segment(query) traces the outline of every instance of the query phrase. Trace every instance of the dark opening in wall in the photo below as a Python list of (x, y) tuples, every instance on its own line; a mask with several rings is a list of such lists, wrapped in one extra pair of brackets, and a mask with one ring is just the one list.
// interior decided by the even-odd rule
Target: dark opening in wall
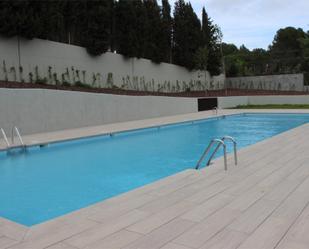
[(198, 111), (202, 111), (211, 110), (216, 107), (217, 107), (218, 103), (218, 99), (216, 98), (202, 98), (198, 99)]

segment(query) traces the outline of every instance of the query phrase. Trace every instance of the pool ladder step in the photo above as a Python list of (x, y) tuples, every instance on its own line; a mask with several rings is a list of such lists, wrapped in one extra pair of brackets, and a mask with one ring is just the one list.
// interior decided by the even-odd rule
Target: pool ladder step
[(211, 140), (211, 141), (199, 160), (195, 168), (198, 169), (199, 169), (201, 164), (206, 156), (207, 156), (211, 149), (214, 145), (217, 145), (214, 150), (206, 164), (208, 166), (210, 165), (213, 158), (214, 157), (221, 146), (223, 147), (224, 159), (224, 169), (227, 170), (227, 163), (226, 146), (225, 142), (226, 140), (230, 140), (233, 144), (234, 152), (234, 161), (236, 166), (238, 162), (237, 153), (237, 143), (235, 139), (233, 137), (229, 136), (225, 136), (220, 139), (215, 139)]
[[(12, 129), (11, 134), (11, 143), (10, 143), (6, 134), (3, 128), (0, 129), (2, 136), (6, 144), (8, 150), (9, 149), (14, 148), (18, 148), (20, 147), (24, 149), (26, 148), (26, 147), (23, 140), (19, 130), (15, 125)], [(15, 142), (15, 134), (18, 139), (20, 144), (16, 145)]]

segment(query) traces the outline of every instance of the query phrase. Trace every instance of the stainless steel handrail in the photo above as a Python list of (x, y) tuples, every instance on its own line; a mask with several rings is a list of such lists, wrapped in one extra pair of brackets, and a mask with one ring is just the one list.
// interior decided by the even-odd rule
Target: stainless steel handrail
[[(199, 169), (201, 163), (204, 159), (206, 155), (207, 155), (211, 148), (215, 143), (219, 143), (218, 144), (212, 156), (214, 156), (216, 152), (217, 152), (221, 145), (222, 147), (223, 145), (224, 159), (224, 167), (226, 171), (227, 169), (227, 163), (226, 150), (226, 146), (223, 140), (219, 139), (213, 139), (209, 144), (208, 146), (202, 155), (195, 168), (198, 169)], [(209, 165), (211, 161), (212, 157), (208, 162), (207, 165)]]
[(20, 143), (22, 146), (23, 147), (25, 147), (25, 145), (19, 131), (17, 127), (16, 126), (12, 128), (12, 132), (11, 136), (12, 144), (14, 144), (14, 130), (16, 134), (19, 139)]
[(222, 141), (229, 140), (233, 143), (234, 155), (234, 162), (236, 166), (238, 163), (237, 148), (237, 143), (235, 139), (233, 137), (229, 136), (225, 136), (221, 139), (224, 140)]
[(6, 135), (5, 131), (1, 128), (1, 130), (0, 128), (3, 137), (7, 145), (7, 148), (11, 147), (10, 146), (10, 144)]
[(209, 152), (213, 145), (217, 143), (217, 145), (216, 147), (209, 158), (206, 165), (208, 166), (210, 165), (213, 158), (221, 146), (223, 146), (224, 158), (224, 166), (226, 171), (227, 169), (227, 164), (226, 147), (225, 140), (229, 140), (233, 143), (234, 151), (234, 161), (236, 166), (238, 164), (237, 149), (237, 143), (235, 139), (233, 137), (229, 136), (225, 136), (220, 139), (214, 139), (210, 142), (208, 146), (202, 155), (196, 166), (196, 169), (199, 169), (200, 165), (204, 159), (205, 157)]
[[(223, 136), (225, 137), (221, 138), (222, 141), (229, 140), (233, 142), (234, 152), (234, 160), (236, 166), (238, 162), (237, 153), (237, 143), (235, 139), (233, 137), (229, 136)], [(207, 163), (207, 166), (209, 166), (213, 158), (218, 150), (220, 146), (220, 144), (218, 144), (214, 151), (211, 155)]]
[(218, 107), (215, 107), (211, 110), (213, 110), (213, 114), (218, 115)]

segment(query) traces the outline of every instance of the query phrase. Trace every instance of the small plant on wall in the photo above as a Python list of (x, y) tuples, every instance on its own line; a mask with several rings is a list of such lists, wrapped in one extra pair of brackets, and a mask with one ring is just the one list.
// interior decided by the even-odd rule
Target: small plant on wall
[(66, 80), (66, 73), (64, 73), (61, 75), (62, 85), (62, 86), (69, 87), (72, 85)]
[(60, 81), (58, 79), (57, 73), (53, 73), (53, 80), (55, 84), (55, 85), (59, 86), (60, 85)]
[(36, 84), (40, 84), (44, 85), (47, 84), (47, 79), (48, 78), (44, 77), (41, 78), (39, 73), (38, 66), (36, 66), (35, 69), (35, 82)]
[(66, 77), (66, 81), (70, 83), (71, 82), (69, 70), (70, 69), (66, 68), (66, 72), (65, 73)]
[(48, 66), (48, 82), (51, 83), (53, 82), (52, 69), (52, 67), (50, 66)]
[(39, 74), (38, 70), (38, 66), (35, 66), (35, 81), (38, 81), (40, 77)]
[(33, 75), (33, 73), (31, 71), (29, 74), (29, 82), (32, 83), (34, 82)]
[(81, 81), (80, 78), (80, 71), (78, 70), (75, 71), (76, 77), (76, 81)]
[(101, 81), (102, 77), (101, 73), (97, 73), (96, 75), (97, 83), (97, 87), (100, 88), (101, 86)]
[(72, 76), (72, 80), (73, 84), (76, 83), (75, 72), (75, 70), (73, 66), (71, 68)]
[(23, 83), (24, 82), (23, 73), (23, 67), (21, 66), (19, 66), (19, 77), (21, 82)]
[(96, 83), (97, 80), (96, 75), (94, 72), (92, 75), (92, 86), (95, 87)]
[(107, 76), (107, 83), (106, 81), (107, 85), (106, 83), (107, 87), (112, 87), (114, 84), (113, 77), (113, 73), (109, 72)]
[(11, 73), (13, 77), (13, 81), (16, 82), (17, 78), (16, 75), (16, 71), (14, 66), (13, 65), (10, 69), (10, 73)]
[(85, 85), (86, 81), (86, 71), (84, 70), (82, 72), (83, 82)]
[(8, 81), (8, 75), (7, 71), (6, 64), (5, 60), (3, 60), (3, 65), (4, 79), (6, 81)]

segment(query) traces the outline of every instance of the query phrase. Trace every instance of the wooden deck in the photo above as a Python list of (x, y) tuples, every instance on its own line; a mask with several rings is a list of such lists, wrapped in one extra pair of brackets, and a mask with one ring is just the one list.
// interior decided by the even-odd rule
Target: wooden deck
[(47, 222), (28, 228), (0, 218), (0, 248), (23, 249), (75, 249), (79, 248), (96, 249), (191, 249), (195, 248), (208, 249), (266, 249), (270, 248), (287, 249), (309, 249), (309, 125), (305, 125), (279, 135), (243, 149), (239, 151), (239, 165), (234, 167), (232, 155), (228, 159), (229, 167), (227, 173), (223, 169), (223, 159), (217, 159), (211, 167), (199, 171), (188, 170), (127, 193)]

